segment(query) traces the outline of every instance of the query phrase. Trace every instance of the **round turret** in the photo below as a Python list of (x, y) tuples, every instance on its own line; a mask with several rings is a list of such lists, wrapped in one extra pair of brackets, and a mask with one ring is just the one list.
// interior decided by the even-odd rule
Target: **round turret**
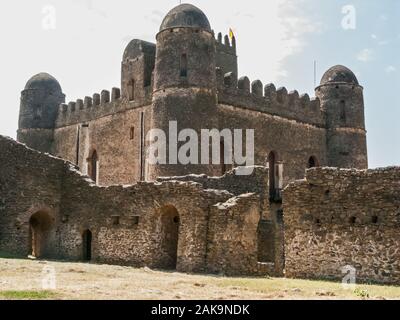
[[(188, 4), (182, 4), (173, 9), (167, 14), (162, 23), (157, 38), (156, 60), (154, 74), (152, 122), (151, 127), (163, 130), (168, 134), (170, 121), (177, 121), (178, 131), (189, 128), (199, 133), (204, 129), (208, 129), (205, 124), (211, 129), (217, 127), (216, 119), (209, 116), (214, 112), (217, 102), (216, 63), (216, 41), (209, 22), (206, 16), (200, 9)], [(149, 166), (147, 178), (152, 180), (159, 176), (168, 176), (183, 175), (191, 173), (204, 173), (215, 176), (215, 172), (207, 165), (192, 165), (178, 166), (173, 164), (170, 158), (167, 165), (157, 165)]]
[(25, 143), (29, 146), (40, 151), (50, 152), (52, 137), (52, 131), (54, 127), (60, 104), (65, 103), (65, 96), (62, 92), (60, 84), (54, 77), (47, 73), (40, 73), (30, 78), (21, 94), (18, 137), (18, 141)]
[(353, 72), (345, 66), (337, 65), (327, 70), (322, 77), (320, 86), (316, 87), (316, 96), (321, 100), (321, 108), (325, 114), (327, 133), (327, 142), (329, 165), (335, 167), (364, 169), (368, 167), (366, 138), (364, 108), (363, 87), (359, 85), (357, 78)]

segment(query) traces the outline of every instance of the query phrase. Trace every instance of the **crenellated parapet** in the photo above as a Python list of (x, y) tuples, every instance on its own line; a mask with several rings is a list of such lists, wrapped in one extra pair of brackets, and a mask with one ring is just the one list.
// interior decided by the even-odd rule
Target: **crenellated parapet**
[(219, 103), (231, 105), (265, 113), (322, 127), (326, 126), (325, 125), (324, 111), (320, 109), (320, 102), (318, 98), (312, 98), (307, 94), (300, 95), (296, 90), (290, 92), (284, 87), (276, 88), (274, 84), (268, 84), (264, 86), (260, 80), (251, 81), (247, 76), (242, 77), (237, 80), (237, 76), (232, 71), (223, 75), (223, 70), (217, 68), (218, 94)]
[(221, 32), (217, 34), (216, 41), (216, 46), (217, 50), (225, 52), (231, 54), (236, 54), (236, 39), (234, 36), (231, 40), (230, 37), (227, 35), (223, 36)]
[(152, 98), (152, 91), (150, 87), (145, 89), (145, 98), (132, 101), (129, 101), (121, 96), (121, 90), (118, 88), (112, 88), (111, 92), (107, 90), (102, 90), (100, 94), (96, 93), (91, 96), (87, 96), (83, 99), (77, 99), (76, 101), (72, 101), (67, 104), (63, 103), (59, 107), (56, 123), (56, 128), (87, 122), (106, 116), (132, 109), (150, 105)]

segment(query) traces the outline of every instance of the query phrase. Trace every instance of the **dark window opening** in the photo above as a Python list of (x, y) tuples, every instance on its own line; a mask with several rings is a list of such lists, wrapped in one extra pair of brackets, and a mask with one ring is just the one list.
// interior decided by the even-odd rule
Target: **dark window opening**
[(115, 226), (120, 224), (120, 216), (112, 216), (112, 224)]
[(349, 220), (350, 224), (355, 224), (357, 220), (356, 217), (351, 217)]
[(187, 65), (188, 63), (187, 58), (187, 54), (182, 54), (181, 58), (180, 69), (180, 76), (183, 77), (187, 77), (187, 70), (188, 66)]
[(134, 101), (135, 99), (135, 81), (132, 79), (128, 84), (128, 91), (129, 101)]
[(312, 168), (320, 166), (319, 165), (317, 158), (313, 156), (312, 155), (309, 159), (308, 164), (308, 168)]
[(373, 216), (372, 219), (372, 223), (376, 224), (377, 222), (378, 224), (378, 216)]
[(344, 100), (343, 99), (340, 103), (340, 120), (344, 122), (345, 120), (346, 122), (346, 105)]
[(277, 163), (277, 156), (276, 152), (272, 151), (269, 155), (268, 157), (269, 175), (269, 185), (270, 199), (274, 200), (279, 200), (280, 196), (279, 183), (280, 176), (279, 167)]
[(132, 127), (130, 129), (130, 140), (134, 140), (134, 137), (135, 129), (136, 128)]
[(225, 158), (225, 144), (222, 140), (220, 143), (220, 156), (221, 170), (221, 174), (223, 175), (227, 172), (227, 168)]
[(89, 175), (92, 180), (97, 184), (98, 176), (98, 156), (96, 151), (93, 151), (90, 161), (90, 173)]

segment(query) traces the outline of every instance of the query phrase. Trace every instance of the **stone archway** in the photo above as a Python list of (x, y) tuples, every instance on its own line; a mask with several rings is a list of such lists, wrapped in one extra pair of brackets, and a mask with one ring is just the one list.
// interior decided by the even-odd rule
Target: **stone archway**
[(29, 254), (37, 258), (41, 258), (49, 256), (49, 245), (50, 233), (54, 225), (54, 220), (47, 211), (38, 211), (31, 216), (29, 222)]
[(161, 230), (162, 234), (161, 243), (162, 256), (163, 258), (161, 264), (163, 268), (172, 270), (176, 269), (177, 265), (178, 248), (179, 236), (180, 218), (178, 210), (174, 206), (170, 205), (167, 205), (161, 208)]

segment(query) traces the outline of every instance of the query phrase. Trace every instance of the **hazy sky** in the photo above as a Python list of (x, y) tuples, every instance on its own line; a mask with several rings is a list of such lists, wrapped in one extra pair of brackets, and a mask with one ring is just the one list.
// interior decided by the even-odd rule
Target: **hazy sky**
[[(289, 91), (294, 89), (313, 95), (313, 61), (318, 60), (317, 83), (326, 69), (335, 64), (343, 64), (352, 69), (365, 89), (365, 101), (370, 167), (400, 165), (400, 96), (398, 91), (400, 87), (400, 0), (356, 0), (352, 1), (330, 0), (217, 0), (194, 1), (190, 2), (201, 8), (207, 15), (214, 31), (227, 33), (230, 27), (236, 32), (239, 60), (239, 75), (247, 75), (251, 80), (260, 79), (264, 84), (272, 82), (277, 86), (286, 86)], [(147, 1), (119, 0), (15, 0), (0, 2), (0, 33), (2, 42), (0, 65), (0, 84), (2, 95), (0, 118), (0, 134), (15, 137), (17, 128), (20, 92), (29, 78), (39, 72), (49, 72), (58, 79), (69, 102), (120, 84), (120, 64), (125, 46), (134, 38), (155, 42), (155, 36), (165, 14), (180, 1), (172, 0)], [(345, 19), (347, 28), (343, 28), (342, 20), (354, 11), (342, 12), (343, 6), (353, 5), (356, 21)]]

